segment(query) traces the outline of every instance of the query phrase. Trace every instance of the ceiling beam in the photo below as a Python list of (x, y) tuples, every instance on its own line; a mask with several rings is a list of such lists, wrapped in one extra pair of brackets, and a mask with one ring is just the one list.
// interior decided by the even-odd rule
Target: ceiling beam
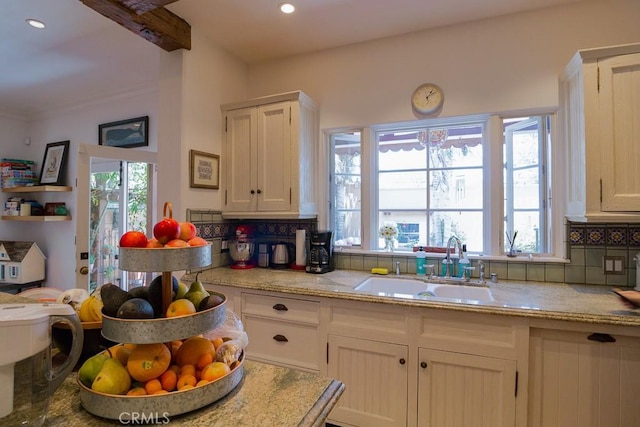
[[(179, 49), (191, 50), (191, 28), (188, 22), (163, 7), (164, 4), (172, 3), (177, 0), (80, 0), (83, 4), (169, 52)], [(131, 4), (134, 10), (125, 4)], [(149, 10), (145, 11), (148, 7), (155, 7)]]
[(117, 0), (117, 1), (136, 13), (141, 14), (164, 6), (178, 1), (179, 0)]

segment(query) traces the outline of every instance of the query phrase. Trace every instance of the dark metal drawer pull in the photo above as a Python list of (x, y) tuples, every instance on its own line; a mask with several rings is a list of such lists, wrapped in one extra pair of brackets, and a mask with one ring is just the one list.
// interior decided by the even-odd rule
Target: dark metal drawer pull
[(400, 364), (403, 365), (406, 363), (406, 362), (404, 358), (400, 358), (399, 361)]
[(616, 339), (612, 336), (608, 334), (600, 333), (592, 333), (592, 334), (588, 336), (588, 340), (595, 341), (603, 343), (611, 343), (616, 342)]
[(279, 311), (288, 311), (288, 309), (284, 304), (278, 303), (279, 304), (275, 304), (272, 308)]
[(284, 336), (280, 334), (278, 334), (274, 336), (273, 339), (279, 342), (288, 342), (288, 339)]
[(427, 368), (427, 362), (424, 362), (424, 361), (420, 363), (421, 368)]

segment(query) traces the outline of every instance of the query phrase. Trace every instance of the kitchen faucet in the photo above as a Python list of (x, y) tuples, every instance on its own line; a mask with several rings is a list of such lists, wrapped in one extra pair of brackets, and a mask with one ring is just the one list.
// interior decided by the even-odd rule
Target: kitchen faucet
[(443, 260), (443, 264), (447, 264), (446, 271), (444, 277), (446, 278), (450, 278), (453, 271), (453, 262), (451, 259), (451, 245), (454, 240), (457, 244), (457, 250), (460, 255), (462, 251), (462, 245), (460, 239), (453, 235), (449, 238), (447, 243), (445, 260)]
[(485, 266), (483, 261), (481, 260), (478, 261), (479, 273), (479, 281), (477, 281), (481, 284), (484, 284), (485, 282)]

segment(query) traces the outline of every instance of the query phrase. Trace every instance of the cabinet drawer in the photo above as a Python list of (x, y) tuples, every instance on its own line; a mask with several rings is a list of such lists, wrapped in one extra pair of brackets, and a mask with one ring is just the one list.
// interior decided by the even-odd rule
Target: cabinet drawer
[(242, 317), (245, 330), (249, 338), (249, 344), (247, 348), (247, 357), (290, 366), (295, 366), (315, 371), (319, 370), (319, 334), (317, 326), (306, 324), (284, 322), (255, 316), (244, 313)]
[(275, 296), (269, 296), (247, 293), (242, 293), (242, 313), (257, 316), (293, 322), (299, 322), (308, 323), (316, 325), (319, 324), (319, 302)]
[(427, 311), (420, 316), (420, 334), (418, 338), (419, 344), (427, 348), (433, 348), (464, 353), (470, 353), (505, 359), (516, 359), (517, 348), (526, 348), (526, 342), (528, 338), (528, 326), (518, 319), (493, 318), (489, 316), (472, 313), (467, 313), (440, 311)]

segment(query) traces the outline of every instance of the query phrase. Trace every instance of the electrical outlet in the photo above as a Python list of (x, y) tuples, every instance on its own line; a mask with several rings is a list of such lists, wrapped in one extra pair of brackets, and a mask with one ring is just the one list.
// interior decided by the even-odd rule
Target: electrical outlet
[(228, 248), (228, 240), (222, 240), (221, 245), (221, 250), (227, 250)]
[(625, 257), (621, 256), (603, 256), (603, 274), (617, 274), (621, 275), (624, 274), (624, 269)]

